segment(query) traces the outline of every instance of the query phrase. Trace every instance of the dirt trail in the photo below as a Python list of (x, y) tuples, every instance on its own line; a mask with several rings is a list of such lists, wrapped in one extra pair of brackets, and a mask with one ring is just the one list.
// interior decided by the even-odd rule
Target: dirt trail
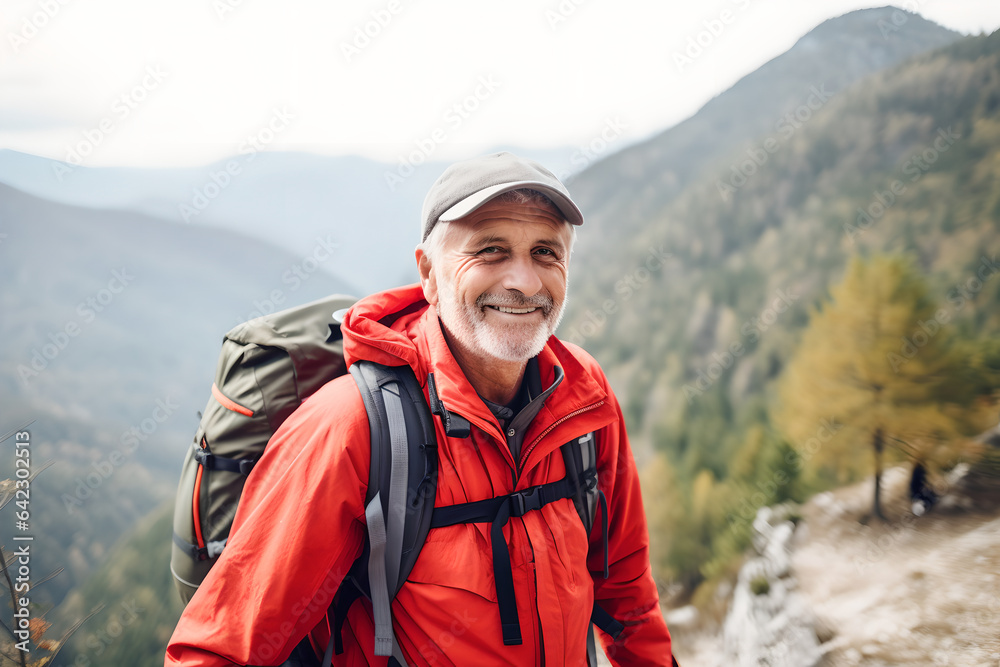
[[(800, 508), (803, 518), (793, 539), (792, 566), (793, 583), (817, 618), (816, 631), (824, 655), (819, 667), (870, 667), (907, 666), (1000, 667), (1000, 491), (994, 479), (986, 496), (952, 495), (926, 515), (917, 517), (911, 513), (907, 500), (908, 468), (889, 469), (883, 477), (886, 523), (864, 519), (871, 512), (872, 480), (816, 496)], [(685, 667), (714, 667), (720, 664), (721, 633), (696, 631), (676, 632), (680, 663)], [(773, 665), (769, 667), (802, 667), (798, 665)]]
[(907, 469), (895, 468), (885, 474), (886, 497), (892, 499), (885, 508), (889, 522), (864, 525), (858, 521), (870, 511), (872, 484), (868, 482), (818, 496), (803, 507), (804, 522), (798, 531), (792, 561), (799, 587), (820, 621), (818, 631), (833, 634), (826, 646), (827, 665), (861, 665), (876, 667), (887, 665), (1000, 666), (1000, 512), (959, 508), (936, 508), (925, 516), (915, 517), (905, 505)]

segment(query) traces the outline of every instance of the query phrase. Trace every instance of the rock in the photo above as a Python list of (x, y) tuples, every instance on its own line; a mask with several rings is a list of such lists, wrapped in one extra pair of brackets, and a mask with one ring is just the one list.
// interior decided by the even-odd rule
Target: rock
[(813, 667), (819, 663), (822, 656), (814, 627), (814, 616), (797, 590), (797, 584), (791, 576), (790, 549), (795, 527), (787, 518), (788, 508), (760, 508), (753, 525), (755, 532), (753, 542), (759, 556), (751, 559), (741, 568), (723, 629), (724, 652), (717, 667), (757, 667), (761, 665), (794, 665), (798, 667)]
[(666, 621), (669, 628), (676, 628), (680, 629), (693, 627), (697, 624), (699, 617), (698, 611), (696, 607), (692, 605), (688, 605), (680, 608), (669, 610), (665, 615)]

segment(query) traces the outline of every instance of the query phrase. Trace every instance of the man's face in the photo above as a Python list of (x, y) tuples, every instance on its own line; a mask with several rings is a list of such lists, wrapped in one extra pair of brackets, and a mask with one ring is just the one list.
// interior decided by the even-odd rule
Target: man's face
[(443, 235), (432, 260), (419, 249), (417, 255), (423, 289), (428, 302), (436, 306), (443, 325), (455, 341), (473, 354), (510, 362), (523, 362), (538, 354), (555, 330), (563, 314), (567, 284), (571, 231), (555, 207), (534, 202), (517, 204), (492, 200), (461, 220), (438, 224), (443, 228), (436, 232)]

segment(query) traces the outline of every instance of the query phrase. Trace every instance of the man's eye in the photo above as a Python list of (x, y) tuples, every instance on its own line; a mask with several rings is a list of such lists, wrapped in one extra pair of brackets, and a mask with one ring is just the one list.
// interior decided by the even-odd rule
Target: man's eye
[(491, 246), (482, 249), (477, 253), (481, 255), (496, 254), (502, 251), (500, 248), (495, 246)]
[(556, 256), (554, 251), (552, 249), (545, 247), (540, 247), (535, 250), (535, 253), (540, 255), (554, 257)]

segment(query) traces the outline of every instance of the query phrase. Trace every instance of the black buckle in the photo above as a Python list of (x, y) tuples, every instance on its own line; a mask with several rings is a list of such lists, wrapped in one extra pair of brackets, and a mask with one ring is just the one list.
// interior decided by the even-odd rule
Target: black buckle
[(211, 468), (211, 460), (214, 456), (203, 448), (199, 447), (195, 448), (194, 458), (197, 463), (207, 468)]
[(513, 517), (522, 517), (529, 511), (540, 509), (542, 505), (541, 498), (539, 491), (540, 487), (536, 486), (527, 490), (514, 493), (509, 496), (511, 503), (511, 508), (510, 515)]
[(248, 476), (254, 467), (255, 465), (255, 461), (251, 459), (244, 459), (239, 461), (239, 471), (243, 476)]

